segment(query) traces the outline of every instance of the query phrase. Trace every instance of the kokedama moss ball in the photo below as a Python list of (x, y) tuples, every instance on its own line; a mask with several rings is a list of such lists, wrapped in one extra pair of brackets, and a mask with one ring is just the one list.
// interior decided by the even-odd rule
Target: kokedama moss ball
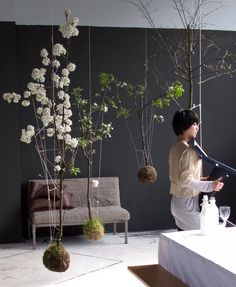
[(92, 219), (87, 221), (87, 222), (83, 227), (83, 233), (86, 239), (89, 240), (100, 240), (104, 235), (104, 226), (99, 219), (95, 218)]
[(156, 170), (153, 166), (147, 165), (145, 166), (143, 166), (138, 172), (138, 178), (141, 182), (146, 183), (152, 183), (156, 181), (157, 179), (157, 174)]
[(69, 254), (61, 243), (55, 243), (51, 245), (45, 250), (43, 257), (43, 263), (45, 267), (51, 271), (58, 272), (64, 272), (69, 268), (70, 260), (70, 256)]

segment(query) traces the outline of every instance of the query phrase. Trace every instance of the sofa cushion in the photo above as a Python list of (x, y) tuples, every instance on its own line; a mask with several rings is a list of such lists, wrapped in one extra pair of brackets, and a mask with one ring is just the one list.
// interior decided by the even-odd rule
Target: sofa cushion
[[(32, 191), (30, 194), (30, 199), (39, 198), (46, 198), (50, 197), (51, 198), (60, 199), (60, 196), (59, 185), (51, 183), (40, 183), (32, 182), (31, 189), (32, 187)], [(65, 189), (65, 185), (63, 185), (63, 190)]]
[[(108, 206), (106, 207), (100, 207), (92, 209), (92, 216), (96, 218), (100, 218), (104, 224), (108, 223), (129, 221), (130, 217), (130, 213), (126, 210), (118, 206)], [(88, 219), (88, 208), (84, 207), (78, 207), (80, 208), (75, 207), (74, 209), (68, 210), (63, 210), (63, 225), (82, 225), (86, 223)], [(31, 221), (35, 224), (42, 224), (48, 225), (49, 223), (48, 211), (41, 211), (32, 213), (31, 217)], [(52, 212), (53, 224), (59, 224), (59, 214), (58, 210), (53, 210)]]
[[(90, 187), (90, 196), (93, 207), (98, 207), (114, 205), (120, 205), (120, 200), (119, 181), (118, 177), (103, 177), (99, 178), (91, 178), (91, 180), (95, 179), (99, 181), (98, 188)], [(87, 178), (74, 178), (72, 179), (65, 179), (64, 182), (66, 186), (65, 191), (74, 193), (75, 198), (75, 203), (76, 207), (87, 207), (87, 186), (88, 182)]]
[[(52, 200), (48, 200), (48, 198), (40, 197), (36, 198), (34, 198), (30, 200), (30, 206), (31, 212), (41, 211), (59, 209), (60, 207), (60, 200), (58, 199)], [(64, 192), (63, 195), (63, 209), (72, 209), (75, 207), (73, 194), (68, 192)]]

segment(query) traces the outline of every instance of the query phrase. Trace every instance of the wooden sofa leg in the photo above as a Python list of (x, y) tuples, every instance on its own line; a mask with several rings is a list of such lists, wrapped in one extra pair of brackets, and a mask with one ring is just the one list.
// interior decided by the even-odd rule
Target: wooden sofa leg
[(116, 223), (114, 223), (113, 226), (113, 233), (115, 236), (116, 232)]
[(28, 231), (27, 229), (28, 236), (27, 234), (29, 240), (31, 237), (31, 223), (29, 219), (28, 221)]
[(32, 234), (33, 248), (34, 250), (36, 247), (36, 225), (33, 224), (32, 227)]
[(128, 221), (125, 221), (125, 244), (128, 244)]

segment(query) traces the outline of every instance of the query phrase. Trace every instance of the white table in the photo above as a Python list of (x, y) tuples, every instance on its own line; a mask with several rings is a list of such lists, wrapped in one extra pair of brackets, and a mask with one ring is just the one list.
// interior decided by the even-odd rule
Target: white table
[(192, 287), (232, 287), (236, 286), (236, 227), (230, 227), (226, 228), (220, 228), (216, 235), (202, 235), (199, 230), (164, 233), (161, 234), (159, 242), (159, 251), (158, 249), (159, 264), (186, 283)]

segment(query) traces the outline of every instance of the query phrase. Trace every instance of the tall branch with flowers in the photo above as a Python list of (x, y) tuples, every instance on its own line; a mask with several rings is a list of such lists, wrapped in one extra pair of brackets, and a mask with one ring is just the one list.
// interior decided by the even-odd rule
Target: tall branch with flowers
[[(56, 231), (56, 243), (57, 249), (64, 254), (64, 250), (59, 249), (63, 233), (62, 211), (63, 207), (63, 181), (66, 170), (70, 169), (76, 174), (79, 170), (73, 166), (78, 147), (78, 139), (72, 136), (72, 118), (71, 102), (69, 93), (70, 79), (70, 73), (74, 72), (76, 68), (76, 64), (69, 62), (69, 43), (72, 37), (78, 36), (79, 32), (77, 28), (79, 21), (78, 17), (73, 17), (71, 11), (65, 9), (66, 23), (58, 27), (62, 36), (65, 40), (65, 47), (59, 43), (52, 43), (52, 49), (50, 53), (44, 48), (40, 52), (43, 67), (33, 69), (31, 76), (33, 80), (27, 84), (27, 88), (23, 95), (18, 94), (14, 92), (3, 94), (3, 99), (9, 103), (20, 103), (24, 107), (34, 106), (33, 107), (35, 113), (36, 125), (30, 124), (22, 131), (20, 139), (23, 143), (30, 144), (33, 138), (36, 144), (36, 148), (42, 163), (45, 178), (53, 182), (55, 187), (59, 191), (60, 197), (59, 222), (59, 227)], [(55, 268), (50, 265), (48, 269), (60, 272), (65, 271), (69, 266), (69, 256), (66, 255), (60, 265), (58, 270), (53, 270)], [(46, 142), (49, 137), (53, 142), (53, 154), (50, 161), (49, 149)]]

